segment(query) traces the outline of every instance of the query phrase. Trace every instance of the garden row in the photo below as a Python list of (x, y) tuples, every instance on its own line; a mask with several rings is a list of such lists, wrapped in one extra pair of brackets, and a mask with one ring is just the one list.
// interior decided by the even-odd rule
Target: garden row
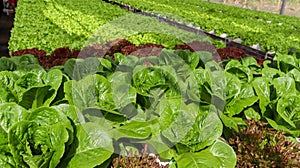
[[(125, 39), (117, 39), (106, 42), (106, 44), (96, 43), (92, 45), (86, 46), (81, 50), (71, 49), (68, 47), (63, 47), (55, 49), (51, 54), (47, 55), (46, 51), (35, 48), (19, 50), (12, 53), (12, 56), (21, 56), (26, 54), (30, 54), (35, 56), (38, 60), (40, 65), (48, 69), (57, 66), (63, 65), (68, 59), (75, 58), (86, 58), (90, 57), (103, 58), (110, 57), (110, 59), (115, 60), (114, 55), (120, 53), (126, 55), (134, 55), (139, 57), (154, 56), (159, 56), (161, 52), (164, 48), (170, 48), (160, 44), (150, 43), (145, 44), (143, 43), (138, 43), (141, 45), (136, 45)], [(217, 62), (230, 60), (231, 59), (235, 59), (239, 60), (248, 56), (244, 50), (234, 47), (218, 48), (209, 42), (207, 41), (202, 42), (198, 41), (195, 41), (187, 43), (179, 44), (175, 45), (172, 49), (177, 50), (188, 50), (192, 52), (201, 51), (206, 51), (212, 54), (213, 60)], [(255, 58), (259, 65), (263, 65), (263, 63), (266, 59), (259, 58)]]
[[(133, 43), (137, 45), (151, 43), (161, 44), (167, 47), (173, 48), (178, 43), (190, 42), (194, 40), (206, 41), (210, 40), (206, 37), (201, 37), (191, 33), (183, 31), (156, 20), (156, 19), (130, 13), (118, 7), (101, 1), (95, 0), (85, 3), (74, 0), (64, 1), (48, 0), (33, 2), (26, 0), (21, 0), (17, 9), (14, 25), (9, 43), (9, 48), (11, 53), (15, 51), (23, 49), (36, 48), (44, 50), (49, 53), (60, 47), (67, 46), (73, 49), (82, 49), (84, 46), (95, 43), (105, 43), (109, 40), (120, 38), (124, 38), (128, 39)], [(37, 10), (28, 10), (32, 8)]]
[[(79, 49), (83, 46), (85, 42), (91, 35), (94, 31), (98, 29), (101, 25), (105, 24), (115, 18), (125, 15), (127, 12), (118, 8), (105, 3), (102, 3), (96, 0), (89, 1), (89, 3), (83, 3), (76, 1), (56, 1), (48, 0), (36, 1), (22, 0), (18, 2), (18, 7), (16, 10), (16, 14), (13, 28), (11, 34), (11, 38), (9, 42), (9, 46), (10, 52), (18, 50), (37, 47), (45, 50), (49, 52), (56, 48), (64, 46), (68, 46)], [(35, 9), (33, 10), (27, 10), (29, 9)], [(112, 14), (111, 11), (115, 11)]]
[[(277, 61), (265, 61), (263, 67), (259, 65), (255, 59), (250, 57), (218, 63), (214, 61), (211, 53), (204, 51), (193, 52), (186, 50), (173, 50), (163, 49), (158, 56), (149, 56), (145, 57), (126, 55), (117, 52), (112, 57), (90, 57), (85, 59), (75, 58), (68, 59), (64, 65), (45, 69), (40, 65), (37, 58), (31, 55), (26, 55), (0, 59), (1, 70), (0, 75), (0, 110), (0, 134), (1, 138), (0, 149), (0, 165), (6, 167), (84, 167), (88, 168), (98, 166), (109, 167), (118, 155), (124, 155), (131, 150), (136, 151), (140, 150), (146, 143), (149, 147), (148, 151), (167, 161), (174, 160), (170, 167), (205, 167), (213, 165), (217, 167), (229, 167), (250, 165), (273, 166), (294, 166), (299, 164), (299, 146), (296, 142), (295, 137), (299, 137), (300, 72), (299, 67), (300, 59), (293, 56), (284, 55), (273, 58)], [(269, 125), (257, 124), (265, 129), (271, 126), (277, 131), (265, 134), (261, 138), (261, 133), (255, 123), (250, 123), (255, 129), (250, 129), (243, 134), (232, 134), (232, 130), (238, 131), (239, 127), (246, 125), (244, 119), (252, 119), (264, 121)], [(291, 140), (287, 141), (278, 131), (283, 129)], [(229, 144), (220, 140), (221, 136), (227, 140)]]
[(116, 0), (112, 2), (116, 2), (123, 3), (137, 9), (155, 13), (186, 24), (192, 24), (208, 32), (213, 30), (218, 35), (226, 33), (228, 37), (232, 39), (239, 38), (243, 39), (243, 44), (247, 45), (251, 45), (259, 44), (265, 52), (270, 51), (274, 51), (283, 53), (287, 53), (291, 48), (295, 48), (299, 49), (300, 38), (300, 25), (299, 18), (294, 17), (282, 16), (259, 11), (253, 11), (225, 5), (198, 1), (194, 0), (183, 1), (177, 0), (173, 1), (165, 0), (148, 0), (144, 1), (124, 0)]

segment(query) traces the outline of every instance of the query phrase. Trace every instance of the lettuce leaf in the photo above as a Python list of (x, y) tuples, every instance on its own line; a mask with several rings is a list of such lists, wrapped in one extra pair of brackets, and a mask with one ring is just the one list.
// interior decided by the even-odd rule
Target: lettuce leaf
[(227, 144), (221, 141), (218, 140), (215, 142), (210, 146), (206, 149), (199, 152), (191, 153), (192, 152), (186, 153), (184, 153), (175, 158), (178, 167), (195, 167), (200, 168), (215, 167), (234, 168), (237, 160), (234, 152), (232, 148)]

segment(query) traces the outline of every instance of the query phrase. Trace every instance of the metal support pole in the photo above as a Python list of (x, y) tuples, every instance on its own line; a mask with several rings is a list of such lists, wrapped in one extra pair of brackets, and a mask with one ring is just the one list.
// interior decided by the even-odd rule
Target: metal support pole
[(280, 11), (280, 15), (283, 15), (284, 13), (285, 8), (286, 4), (286, 0), (282, 0), (282, 5)]

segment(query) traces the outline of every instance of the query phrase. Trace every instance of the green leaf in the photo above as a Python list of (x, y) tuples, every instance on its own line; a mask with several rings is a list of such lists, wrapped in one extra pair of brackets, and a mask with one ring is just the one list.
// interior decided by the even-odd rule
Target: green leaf
[(9, 155), (9, 149), (5, 151), (6, 150), (0, 147), (0, 150), (5, 154), (0, 153), (0, 164), (1, 168), (15, 168), (15, 163), (13, 159), (13, 155), (12, 157), (10, 153)]
[(65, 152), (65, 145), (68, 140), (69, 136), (69, 132), (65, 129), (64, 125), (60, 124), (55, 124), (50, 128), (49, 132), (53, 134), (54, 132), (55, 134), (55, 135), (50, 136), (50, 141), (53, 145), (55, 149), (54, 153), (51, 158), (51, 160), (49, 164), (49, 168), (53, 167), (54, 168), (60, 163), (61, 159), (63, 156)]
[(226, 100), (228, 101), (232, 99), (237, 96), (240, 92), (242, 87), (242, 82), (238, 79), (239, 78), (227, 72), (225, 72), (226, 84)]
[(158, 119), (154, 121), (151, 126), (152, 130), (152, 136), (159, 136), (161, 134), (170, 141), (173, 145), (181, 141), (187, 134), (187, 130), (191, 130), (194, 124), (198, 114), (198, 106), (194, 104), (185, 105), (181, 98), (168, 98), (164, 96), (154, 102), (152, 107), (145, 112), (151, 113), (154, 119)]
[[(186, 105), (184, 103), (183, 105), (183, 100), (179, 98), (174, 99), (163, 96), (155, 101), (158, 103), (157, 106), (153, 107), (153, 112), (159, 116), (159, 131), (164, 131), (168, 129), (172, 129), (172, 126), (173, 122), (180, 122), (181, 118), (178, 116), (187, 117), (189, 116), (184, 116), (187, 109)], [(190, 106), (192, 111), (190, 114), (191, 117), (196, 117), (197, 115), (198, 109), (196, 108), (195, 110), (195, 106)], [(182, 133), (181, 130), (177, 130), (176, 133)], [(191, 120), (190, 125), (190, 127), (193, 123)], [(184, 125), (180, 126), (184, 128)], [(154, 105), (157, 103), (152, 103)], [(189, 120), (188, 118), (185, 119)], [(170, 132), (170, 131), (171, 130), (167, 131)], [(179, 126), (181, 125), (176, 125)]]
[(172, 96), (176, 96), (180, 94), (179, 82), (176, 81), (178, 81), (175, 70), (171, 66), (155, 67), (140, 66), (136, 66), (134, 69), (133, 74), (133, 85), (136, 89), (138, 93), (144, 96), (150, 96), (150, 90), (153, 88), (160, 88), (163, 90), (165, 90), (167, 95)]
[(268, 106), (271, 101), (270, 99), (271, 97), (270, 83), (270, 79), (266, 77), (258, 77), (253, 80), (252, 85), (255, 91), (255, 92), (259, 99), (259, 106), (261, 110), (261, 112), (263, 115), (266, 110), (267, 105)]
[(285, 76), (285, 74), (277, 69), (268, 67), (264, 67), (262, 70), (262, 76), (264, 77), (268, 77), (266, 78), (272, 79), (276, 77), (283, 76)]
[(94, 167), (103, 163), (108, 159), (110, 158), (114, 151), (111, 137), (109, 131), (108, 133), (104, 127), (103, 129), (100, 125), (93, 123), (85, 123), (87, 124), (79, 125), (77, 126), (77, 130), (78, 146), (76, 150), (76, 152), (72, 159), (70, 161), (67, 167), (72, 168), (76, 168), (80, 167), (83, 168), (87, 168)]
[(83, 79), (85, 77), (89, 75), (96, 74), (99, 70), (102, 65), (100, 63), (99, 59), (98, 59), (94, 57), (90, 57), (84, 60), (80, 59), (70, 59), (65, 63), (64, 68), (65, 73), (72, 79), (77, 80)]
[(39, 75), (46, 72), (44, 68), (41, 65), (37, 64), (27, 64), (29, 65), (18, 64), (19, 66), (17, 70), (15, 71), (14, 72), (20, 76), (22, 76), (28, 73), (30, 73), (39, 74)]
[(21, 66), (20, 67), (25, 65), (26, 67), (26, 65), (39, 64), (38, 60), (35, 56), (28, 54), (24, 54), (26, 55), (22, 55), (19, 59), (17, 64), (19, 65), (17, 66)]
[(112, 62), (111, 63), (108, 59), (100, 58), (99, 59), (100, 65), (102, 65), (102, 67), (106, 68), (106, 71), (108, 71), (112, 70), (113, 67)]
[(296, 69), (294, 69), (290, 71), (287, 73), (287, 76), (293, 78), (295, 81), (296, 88), (299, 93), (300, 91), (300, 70)]
[(234, 129), (237, 133), (238, 131), (238, 126), (241, 125), (246, 125), (246, 124), (243, 120), (242, 118), (236, 117), (229, 117), (225, 115), (222, 112), (220, 116), (223, 123), (226, 127)]
[(151, 129), (150, 124), (152, 123), (137, 121), (130, 121), (126, 123), (125, 123), (121, 126), (114, 129), (113, 134), (113, 138), (117, 140), (120, 138), (134, 138), (143, 139), (148, 138), (151, 134)]
[(299, 70), (298, 62), (299, 64), (299, 62), (296, 57), (289, 55), (281, 55), (279, 52), (274, 59), (277, 60), (278, 68), (280, 70), (285, 73), (287, 73), (291, 70), (295, 68), (295, 69), (298, 68)]
[(188, 93), (191, 99), (197, 101), (201, 102), (202, 101), (209, 103), (211, 103), (212, 92), (211, 89), (211, 74), (209, 70), (199, 69), (197, 69), (193, 71), (193, 76), (191, 76), (187, 79), (188, 81), (188, 86), (190, 90)]
[(277, 109), (278, 114), (291, 126), (298, 129), (300, 128), (300, 97), (295, 95), (287, 95), (278, 100)]
[(9, 147), (9, 141), (8, 137), (9, 131), (13, 126), (15, 124), (25, 119), (27, 115), (26, 110), (20, 106), (14, 103), (3, 103), (5, 104), (0, 104), (0, 151), (0, 166), (6, 168), (11, 168), (16, 167), (15, 164), (14, 158)]
[(1, 103), (10, 102), (18, 102), (20, 97), (20, 96), (16, 89), (15, 88), (15, 84), (19, 77), (19, 76), (11, 72), (3, 71), (1, 72), (0, 73), (0, 101)]
[(277, 99), (285, 95), (287, 94), (285, 93), (297, 93), (295, 85), (295, 82), (293, 78), (289, 77), (277, 77), (279, 78), (275, 78), (273, 81), (274, 88), (276, 89), (276, 93)]
[[(162, 137), (163, 136), (158, 135), (156, 136), (151, 136), (151, 139), (147, 140), (144, 143), (142, 140), (142, 143), (149, 144), (153, 146), (154, 148), (152, 152), (153, 153), (158, 153), (160, 157), (160, 158), (169, 159), (170, 159), (177, 155), (177, 153), (175, 149), (164, 141)], [(151, 152), (150, 150), (149, 152)]]
[(83, 115), (82, 114), (76, 106), (67, 104), (61, 104), (57, 106), (52, 106), (52, 108), (54, 108), (56, 110), (61, 112), (65, 115), (72, 120), (72, 123), (73, 121), (75, 125), (78, 125), (85, 122), (84, 119)]
[(120, 62), (122, 62), (125, 58), (126, 60), (126, 56), (120, 53), (115, 53), (114, 56), (116, 64), (120, 64)]
[(250, 82), (253, 78), (253, 76), (251, 70), (247, 67), (243, 65), (237, 60), (231, 60), (226, 64), (225, 71), (230, 73), (236, 76), (241, 80), (245, 82)]
[(259, 121), (261, 117), (259, 113), (257, 112), (252, 108), (249, 108), (245, 110), (244, 113), (247, 120), (256, 119), (254, 120)]
[(241, 59), (242, 65), (249, 67), (260, 67), (257, 62), (255, 58), (253, 57), (246, 57)]
[(10, 59), (5, 57), (1, 57), (3, 58), (0, 58), (0, 71), (13, 71), (17, 69), (17, 67), (16, 63), (15, 63)]
[(234, 168), (236, 164), (237, 161), (236, 156), (233, 149), (227, 144), (221, 141), (216, 141), (214, 144), (206, 149), (199, 152), (191, 153), (184, 153), (178, 156), (175, 160), (179, 168), (180, 167), (190, 167), (199, 168), (218, 167)]
[(210, 109), (203, 109), (199, 111), (199, 115), (192, 128), (193, 129), (186, 128), (186, 131), (189, 131), (186, 136), (180, 143), (181, 143), (189, 147), (191, 151), (195, 152), (200, 150), (214, 143), (214, 141), (222, 135), (223, 127), (223, 125), (217, 114), (215, 110), (211, 107)]
[(29, 54), (24, 54), (26, 55), (19, 56), (15, 56), (8, 58), (4, 58), (4, 57), (0, 59), (0, 69), (10, 71), (24, 71), (24, 73), (28, 72), (32, 71), (31, 72), (35, 71), (40, 70), (42, 71), (43, 67), (39, 65), (38, 59), (34, 56)]
[[(121, 112), (121, 109), (125, 107), (131, 103), (135, 103), (136, 102), (137, 92), (136, 94), (136, 89), (129, 84), (114, 83), (113, 82), (111, 86), (112, 90), (112, 97), (115, 105)], [(135, 104), (131, 104), (132, 106)]]
[(223, 71), (224, 70), (217, 62), (213, 61), (210, 61), (206, 62), (204, 67), (205, 67), (206, 70), (211, 71)]
[[(11, 145), (10, 149), (17, 167), (28, 167), (24, 160), (23, 162), (23, 157), (26, 153), (28, 147), (26, 143), (26, 138), (25, 133), (26, 135), (30, 126), (28, 121), (22, 121), (17, 123), (10, 129), (9, 134), (9, 142)], [(20, 154), (25, 153), (22, 155)]]
[(5, 104), (0, 104), (0, 110), (1, 108), (0, 115), (0, 125), (5, 132), (8, 133), (10, 128), (16, 123), (26, 119), (27, 114), (28, 114), (24, 108), (20, 106), (15, 103), (3, 103)]
[(224, 71), (216, 71), (212, 72), (212, 80), (211, 78), (212, 84), (211, 83), (212, 95), (213, 93), (211, 100), (211, 104), (215, 106), (218, 109), (223, 110), (226, 103), (226, 80)]
[(37, 108), (43, 106), (49, 106), (51, 102), (51, 99), (55, 99), (53, 98), (55, 95), (55, 91), (51, 89), (51, 86), (44, 86), (40, 87), (32, 87), (23, 93), (22, 96), (21, 100), (19, 104), (27, 109), (34, 108), (32, 109)]
[[(165, 60), (163, 64), (164, 65), (173, 65), (173, 67), (177, 67), (177, 65), (180, 65), (187, 64), (183, 66), (189, 65), (187, 66), (192, 70), (196, 69), (199, 63), (200, 59), (201, 57), (201, 60), (203, 56), (203, 62), (208, 62), (205, 60), (210, 60), (204, 56), (211, 54), (210, 55), (211, 59), (212, 58), (211, 53), (207, 54), (207, 52), (192, 52), (188, 50), (174, 50), (176, 51), (168, 50), (164, 49), (161, 53), (160, 58), (162, 61), (163, 59)], [(165, 61), (168, 59), (170, 59), (169, 61)]]
[(232, 100), (226, 104), (225, 114), (226, 112), (229, 116), (233, 116), (237, 114), (238, 114), (243, 111), (243, 109), (252, 105), (256, 102), (257, 102), (258, 98), (255, 94), (255, 93), (251, 85), (249, 84), (244, 84), (241, 89), (240, 93)]
[(67, 81), (65, 84), (64, 90), (65, 92), (66, 98), (70, 104), (75, 106), (82, 110), (86, 108), (97, 107), (101, 109), (109, 110), (113, 110), (116, 108), (115, 105), (114, 101), (112, 97), (111, 88), (109, 81), (104, 77), (100, 75), (96, 74), (92, 75), (90, 75), (79, 81)]
[[(56, 96), (57, 91), (62, 83), (62, 75), (61, 71), (57, 70), (50, 70), (47, 74), (44, 70), (37, 73), (35, 72), (21, 72), (16, 71), (12, 72), (3, 71), (0, 73), (1, 83), (0, 82), (1, 87), (0, 92), (2, 93), (0, 97), (1, 102), (14, 102), (18, 103), (27, 109), (32, 108), (36, 108), (42, 106), (49, 106)], [(20, 77), (15, 74), (20, 74)], [(48, 86), (47, 83), (50, 85), (52, 86)]]
[[(2, 146), (8, 146), (8, 132), (6, 132), (1, 126), (0, 129), (0, 139), (1, 137), (0, 142), (0, 149), (4, 147)], [(2, 151), (2, 153), (5, 153), (7, 151)], [(1, 151), (0, 153), (1, 155)]]
[(295, 81), (300, 82), (300, 70), (296, 69), (294, 69), (292, 70), (287, 73), (287, 77), (288, 76), (294, 79)]
[(57, 69), (52, 69), (46, 73), (41, 76), (43, 77), (41, 77), (43, 81), (46, 85), (50, 85), (53, 89), (57, 91), (61, 85), (63, 76), (62, 71)]
[(283, 131), (292, 135), (294, 136), (292, 137), (299, 137), (300, 135), (300, 130), (298, 129), (288, 129), (290, 128), (286, 125), (287, 126), (283, 125), (280, 125), (276, 123), (277, 122), (269, 118), (265, 117), (268, 122), (274, 129), (278, 130)]
[(139, 61), (139, 58), (135, 56), (127, 55), (129, 56), (125, 56), (127, 57), (121, 60), (120, 61), (120, 62), (117, 68), (117, 71), (125, 72), (129, 72), (131, 73), (136, 66)]
[(116, 86), (124, 84), (129, 84), (131, 83), (131, 79), (132, 75), (131, 77), (132, 74), (128, 72), (117, 71), (115, 72), (110, 76), (107, 78), (111, 83), (112, 85)]
[(259, 66), (255, 58), (253, 57), (245, 57), (247, 58), (243, 58), (241, 59), (242, 63), (243, 66), (247, 66), (251, 71), (252, 74), (255, 75), (259, 75), (259, 76), (261, 75), (261, 71), (262, 69), (260, 65)]
[(213, 61), (213, 57), (211, 52), (205, 51), (198, 51), (195, 53), (199, 54), (200, 58), (200, 59), (204, 66), (207, 62)]
[(26, 120), (30, 121), (34, 121), (36, 123), (41, 126), (45, 126), (53, 124), (59, 123), (66, 127), (67, 128), (72, 131), (73, 129), (72, 124), (71, 126), (70, 122), (67, 117), (63, 112), (64, 111), (59, 111), (59, 109), (56, 109), (52, 107), (42, 107), (32, 110)]
[(26, 90), (32, 88), (30, 87), (34, 87), (43, 86), (43, 83), (41, 77), (43, 74), (44, 73), (39, 73), (30, 72), (26, 73), (21, 75), (23, 76), (19, 76), (21, 77), (16, 81), (16, 87), (15, 85), (16, 89), (17, 89), (21, 92), (25, 92)]

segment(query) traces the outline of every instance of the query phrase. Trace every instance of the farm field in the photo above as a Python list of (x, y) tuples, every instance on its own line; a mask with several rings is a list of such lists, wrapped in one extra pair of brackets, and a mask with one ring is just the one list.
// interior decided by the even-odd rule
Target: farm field
[[(19, 0), (9, 43), (10, 57), (0, 57), (0, 167), (9, 168), (19, 167), (23, 168), (58, 167), (74, 168), (81, 167), (85, 168), (152, 167), (158, 168), (225, 167), (297, 167), (300, 163), (300, 67), (300, 20), (295, 17), (281, 16), (268, 13), (192, 0), (179, 1), (159, 0), (116, 0), (112, 2), (97, 0), (84, 1), (72, 0), (41, 0), (37, 1)], [(208, 31), (214, 30), (216, 35), (226, 34), (231, 38), (241, 38), (245, 47), (258, 43), (264, 52), (277, 51), (272, 57), (260, 57), (250, 54), (238, 46), (231, 46), (226, 42), (214, 40), (203, 33), (200, 29)], [(158, 17), (141, 16), (141, 10), (194, 27), (199, 27), (197, 33), (186, 31), (164, 21)], [(123, 3), (122, 7), (113, 2)]]

